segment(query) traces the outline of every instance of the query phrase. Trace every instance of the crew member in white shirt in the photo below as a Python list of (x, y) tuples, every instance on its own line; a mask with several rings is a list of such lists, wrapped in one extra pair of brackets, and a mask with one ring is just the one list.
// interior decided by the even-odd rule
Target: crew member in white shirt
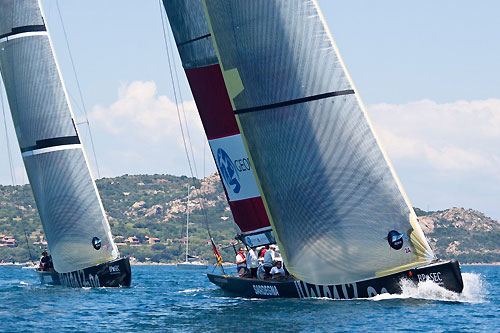
[(257, 278), (257, 271), (259, 263), (256, 252), (256, 247), (251, 247), (251, 248), (247, 253), (246, 261), (247, 265), (247, 267), (250, 271), (250, 274), (252, 278)]
[(274, 263), (275, 251), (276, 247), (273, 243), (269, 246), (269, 250), (265, 252), (263, 266), (266, 273), (266, 277), (269, 277), (271, 269), (272, 269)]
[(285, 276), (285, 272), (282, 266), (282, 262), (281, 261), (277, 261), (276, 264), (276, 266), (272, 267), (270, 273), (273, 279), (279, 279), (284, 277)]

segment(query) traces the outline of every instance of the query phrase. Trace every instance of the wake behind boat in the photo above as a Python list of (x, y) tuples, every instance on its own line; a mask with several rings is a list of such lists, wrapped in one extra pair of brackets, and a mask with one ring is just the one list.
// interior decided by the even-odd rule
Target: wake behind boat
[(239, 239), (249, 247), (277, 243), (292, 279), (281, 282), (208, 274), (210, 281), (227, 290), (250, 297), (304, 297), (363, 298), (386, 292), (398, 292), (401, 278), (417, 281), (430, 279), (453, 291), (462, 292), (463, 285), (458, 262), (438, 262), (419, 224), (417, 217), (381, 144), (316, 2), (311, 0), (282, 1), (182, 0), (163, 0), (180, 56), (235, 220), (241, 232)]
[(6, 91), (19, 145), (53, 261), (55, 272), (39, 274), (44, 280), (50, 276), (53, 282), (72, 287), (108, 287), (129, 286), (131, 279), (129, 258), (120, 258), (117, 247), (113, 240), (108, 222), (88, 162), (78, 131), (75, 120), (56, 60), (40, 3), (36, 0), (0, 0), (0, 70)]

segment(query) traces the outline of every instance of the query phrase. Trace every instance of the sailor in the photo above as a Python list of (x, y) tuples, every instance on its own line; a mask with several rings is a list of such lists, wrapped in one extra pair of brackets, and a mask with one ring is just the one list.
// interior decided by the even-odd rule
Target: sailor
[(276, 261), (276, 266), (272, 267), (270, 273), (273, 279), (280, 279), (284, 277), (285, 275), (285, 271), (282, 266), (282, 261)]
[(248, 268), (250, 272), (250, 276), (253, 278), (257, 278), (257, 271), (259, 263), (256, 252), (256, 248), (255, 246), (250, 248), (250, 249), (247, 253), (246, 259), (247, 267)]
[(265, 245), (265, 247), (260, 250), (259, 253), (259, 259), (261, 258), (263, 259), (265, 254), (269, 249), (269, 245)]
[(243, 277), (246, 273), (247, 264), (246, 263), (246, 258), (245, 249), (242, 247), (241, 246), (236, 256), (237, 271), (240, 277)]
[(40, 259), (40, 264), (39, 266), (41, 271), (48, 271), (50, 268), (50, 258), (46, 250), (44, 250)]
[(272, 243), (269, 247), (269, 250), (266, 251), (264, 255), (264, 264), (263, 262), (264, 269), (266, 273), (267, 277), (269, 277), (271, 269), (272, 269), (274, 263), (275, 251), (276, 246), (273, 244)]
[(49, 270), (52, 270), (54, 268), (53, 263), (52, 257), (53, 256), (49, 255)]

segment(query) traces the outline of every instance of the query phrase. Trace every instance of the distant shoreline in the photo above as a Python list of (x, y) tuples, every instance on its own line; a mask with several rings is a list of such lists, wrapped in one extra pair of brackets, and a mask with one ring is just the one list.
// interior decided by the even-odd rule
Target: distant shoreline
[[(133, 266), (175, 266), (178, 264), (176, 263), (171, 263), (149, 262), (140, 262), (137, 261), (129, 263)], [(500, 266), (500, 262), (495, 262), (491, 263), (462, 263), (459, 265), (464, 266)], [(14, 263), (10, 262), (0, 262), (0, 266), (13, 265), (21, 266), (34, 265), (32, 264), (36, 261), (32, 261), (28, 262), (18, 262)], [(208, 263), (209, 267), (215, 265), (213, 264)], [(234, 264), (228, 263), (230, 264), (224, 265), (225, 266), (229, 266)]]

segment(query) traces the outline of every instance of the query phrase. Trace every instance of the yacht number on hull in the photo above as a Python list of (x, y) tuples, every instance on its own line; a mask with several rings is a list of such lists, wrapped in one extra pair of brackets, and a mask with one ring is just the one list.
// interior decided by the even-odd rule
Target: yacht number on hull
[(67, 273), (59, 273), (60, 281), (62, 285), (72, 287), (100, 287), (99, 279), (97, 275), (88, 274), (88, 278), (86, 278), (83, 270), (78, 270), (78, 271)]

